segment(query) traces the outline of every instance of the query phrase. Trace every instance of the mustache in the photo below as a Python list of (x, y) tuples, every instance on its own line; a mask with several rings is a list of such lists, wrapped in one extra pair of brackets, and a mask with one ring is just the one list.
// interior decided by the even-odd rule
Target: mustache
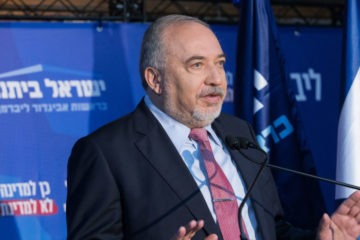
[(208, 87), (210, 88), (206, 88), (202, 90), (201, 91), (197, 96), (197, 98), (198, 98), (208, 95), (220, 95), (218, 96), (223, 97), (224, 95), (224, 89), (220, 87)]

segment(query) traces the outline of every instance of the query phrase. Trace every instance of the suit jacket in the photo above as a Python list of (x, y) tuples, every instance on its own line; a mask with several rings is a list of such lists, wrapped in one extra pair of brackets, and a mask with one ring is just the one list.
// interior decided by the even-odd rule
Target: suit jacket
[[(176, 232), (180, 225), (184, 225), (193, 219), (206, 221), (203, 229), (199, 231), (193, 239), (203, 239), (208, 235), (214, 233), (222, 239), (220, 229), (214, 221), (202, 195), (181, 157), (160, 124), (142, 101), (134, 111), (128, 115), (104, 126), (88, 136), (81, 139), (75, 144), (68, 163), (68, 176), (67, 217), (68, 239), (139, 239), (169, 240)], [(273, 179), (269, 170), (265, 169), (255, 186), (251, 195), (252, 205), (255, 211), (262, 239), (276, 239), (276, 229), (288, 230), (286, 224), (276, 228), (282, 215), (282, 211)], [(244, 121), (229, 115), (223, 114), (213, 122), (213, 128), (224, 143), (226, 135), (242, 136), (256, 142), (254, 134), (250, 126)], [(238, 168), (247, 186), (251, 183), (257, 171), (259, 166), (247, 160), (237, 151), (228, 149)], [(261, 161), (263, 156), (254, 150), (245, 150), (245, 153)]]

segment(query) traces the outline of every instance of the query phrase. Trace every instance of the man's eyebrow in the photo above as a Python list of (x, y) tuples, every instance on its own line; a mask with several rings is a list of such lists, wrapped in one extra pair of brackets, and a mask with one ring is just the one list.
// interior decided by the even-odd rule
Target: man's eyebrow
[(216, 57), (221, 58), (226, 58), (227, 57), (225, 53), (221, 53), (223, 54), (220, 54)]
[[(193, 56), (189, 58), (185, 61), (185, 64), (187, 64), (194, 60), (202, 60), (206, 58), (203, 56)], [(224, 53), (217, 55), (217, 58), (226, 58), (226, 54)]]
[(202, 60), (206, 58), (203, 56), (193, 56), (189, 58), (185, 61), (185, 64), (187, 64), (194, 60)]

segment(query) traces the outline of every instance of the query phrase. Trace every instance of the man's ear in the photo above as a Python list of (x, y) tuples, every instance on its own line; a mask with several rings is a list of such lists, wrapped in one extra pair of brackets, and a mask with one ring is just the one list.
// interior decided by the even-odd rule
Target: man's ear
[(161, 86), (162, 82), (161, 75), (158, 69), (151, 67), (147, 67), (145, 70), (145, 74), (144, 72), (145, 77), (148, 87), (152, 89), (155, 94), (160, 95), (162, 92), (162, 88)]

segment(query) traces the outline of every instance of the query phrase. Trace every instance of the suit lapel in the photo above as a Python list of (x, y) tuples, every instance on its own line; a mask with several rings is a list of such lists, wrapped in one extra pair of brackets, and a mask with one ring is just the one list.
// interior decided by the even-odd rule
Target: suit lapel
[(136, 143), (138, 149), (159, 173), (177, 195), (180, 200), (177, 207), (186, 206), (194, 217), (194, 219), (203, 219), (205, 222), (204, 230), (208, 234), (214, 233), (219, 234), (219, 229), (217, 225), (214, 221), (203, 197), (197, 185), (182, 159), (165, 131), (158, 122), (142, 101), (135, 112), (135, 127), (137, 132), (142, 135)]

